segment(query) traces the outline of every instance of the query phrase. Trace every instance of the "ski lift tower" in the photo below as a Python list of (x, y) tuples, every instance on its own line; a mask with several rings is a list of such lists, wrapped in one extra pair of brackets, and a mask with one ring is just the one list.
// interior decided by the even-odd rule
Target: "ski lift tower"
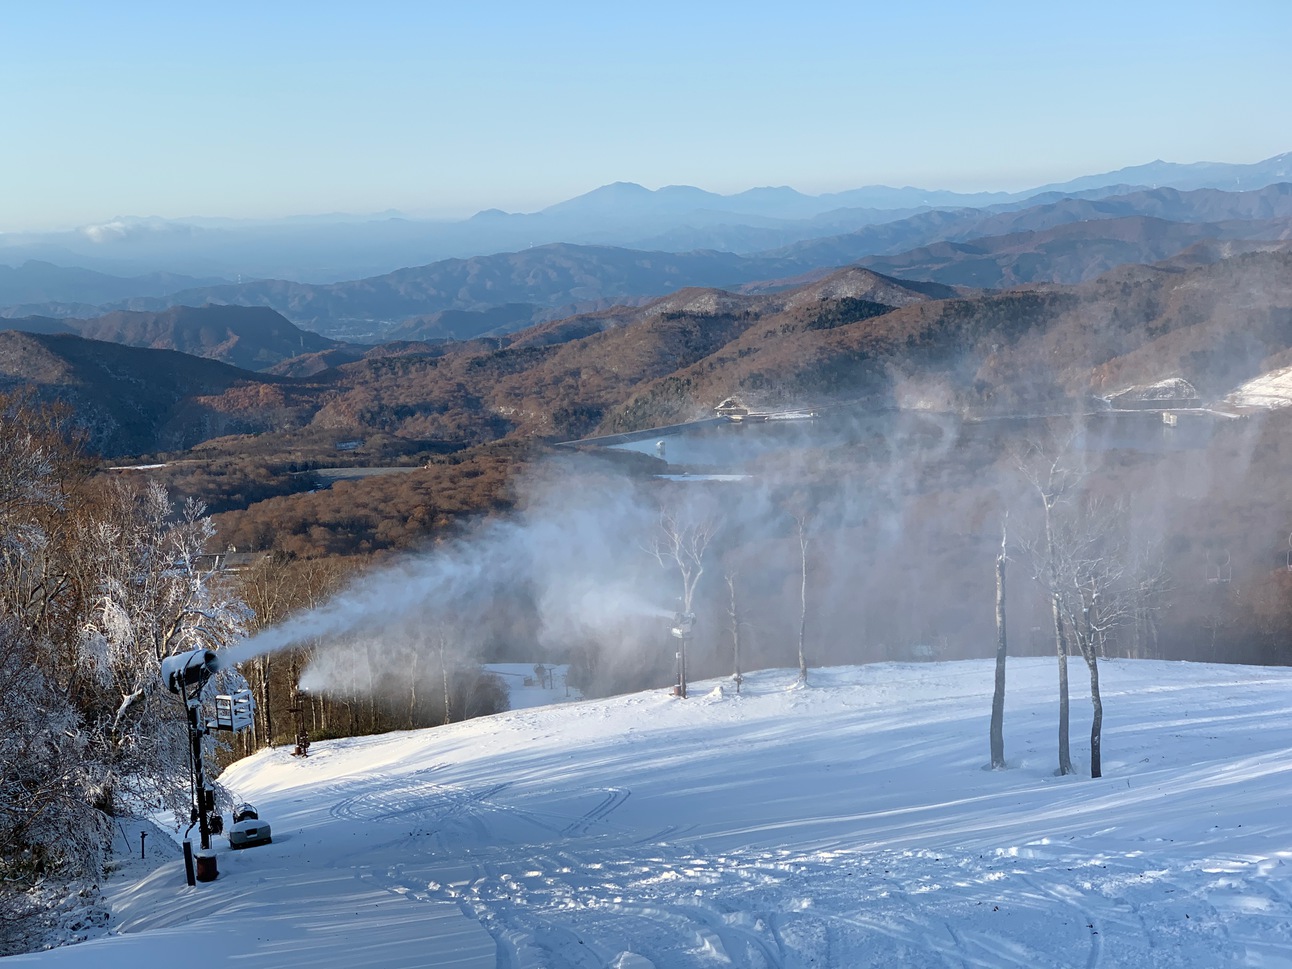
[[(216, 715), (214, 720), (203, 720), (202, 705), (208, 699), (207, 688), (212, 677), (220, 669), (217, 654), (211, 650), (199, 648), (184, 653), (166, 657), (161, 664), (161, 677), (168, 689), (179, 697), (186, 707), (189, 730), (189, 750), (192, 802), (190, 825), (199, 824), (200, 845), (203, 850), (210, 850), (212, 832), (218, 833), (223, 827), (222, 821), (215, 811), (215, 791), (205, 778), (202, 744), (205, 734), (212, 730), (235, 732), (252, 727), (254, 702), (250, 690), (240, 690), (228, 695), (215, 695)], [(191, 844), (186, 836), (184, 843), (188, 884), (195, 884), (191, 858)], [(210, 878), (215, 877), (212, 863)]]

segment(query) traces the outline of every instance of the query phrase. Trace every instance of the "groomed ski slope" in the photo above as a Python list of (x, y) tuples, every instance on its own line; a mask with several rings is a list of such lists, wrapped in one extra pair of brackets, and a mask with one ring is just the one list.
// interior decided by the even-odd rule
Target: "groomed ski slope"
[(1105, 778), (1088, 778), (1089, 705), (1082, 663), (1073, 662), (1073, 756), (1083, 775), (1056, 777), (1055, 660), (1012, 659), (1005, 724), (1008, 771), (985, 770), (993, 665), (986, 661), (813, 669), (808, 689), (794, 688), (794, 671), (768, 671), (748, 677), (741, 697), (698, 683), (685, 702), (658, 691), (509, 713), (437, 729), (315, 744), (303, 760), (280, 748), (234, 764), (223, 780), (273, 823), (273, 845), (234, 853), (218, 838), (219, 880), (188, 888), (179, 855), (150, 872), (118, 874), (106, 883), (114, 903), (113, 935), (4, 963), (102, 969), (189, 964), (249, 967), (446, 967), (676, 969), (683, 967), (1018, 967), (1292, 966), (1292, 670), (1143, 661), (1105, 662)]

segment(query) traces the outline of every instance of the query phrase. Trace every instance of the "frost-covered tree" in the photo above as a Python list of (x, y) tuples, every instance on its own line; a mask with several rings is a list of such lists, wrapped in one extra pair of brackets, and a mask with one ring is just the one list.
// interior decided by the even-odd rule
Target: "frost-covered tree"
[(159, 673), (162, 658), (197, 648), (217, 649), (246, 635), (249, 612), (241, 600), (220, 584), (219, 575), (202, 558), (215, 530), (201, 503), (190, 499), (176, 512), (162, 487), (154, 482), (136, 490), (123, 483), (111, 490), (108, 516), (87, 524), (84, 541), (95, 550), (92, 584), (96, 594), (79, 643), (83, 665), (94, 671), (103, 696), (91, 722), (102, 748), (103, 787), (109, 802), (120, 789), (181, 804), (176, 782), (186, 777), (187, 748), (183, 710), (162, 688)]
[(0, 620), (0, 746), (0, 955), (10, 954), (6, 929), (19, 926), (27, 911), (22, 890), (54, 874), (92, 872), (102, 861), (106, 818), (90, 803), (94, 789), (93, 766), (87, 735), (81, 727), (79, 712), (47, 672), (41, 654), (44, 647), (10, 619)]
[(62, 647), (76, 632), (83, 603), (74, 541), (75, 523), (85, 509), (72, 487), (79, 484), (81, 470), (74, 438), (62, 425), (65, 415), (40, 409), (24, 398), (0, 395), (0, 616), (11, 620), (42, 647), (40, 662), (54, 679), (65, 684), (75, 667), (75, 657)]
[(0, 738), (0, 935), (29, 887), (48, 877), (93, 876), (101, 854), (105, 821), (128, 793), (155, 803), (167, 790), (178, 807), (189, 774), (183, 709), (160, 686), (160, 659), (167, 654), (202, 646), (217, 648), (242, 633), (246, 610), (200, 562), (213, 528), (201, 506), (190, 502), (176, 513), (159, 486), (136, 488), (125, 479), (94, 476), (79, 452), (79, 437), (66, 410), (36, 404), (30, 397), (0, 394)]
[(84, 590), (75, 571), (71, 523), (83, 510), (71, 489), (82, 480), (75, 433), (68, 433), (66, 412), (40, 407), (21, 395), (0, 395), (0, 739), (0, 955), (15, 951), (10, 931), (25, 925), (24, 890), (51, 875), (92, 871), (101, 857), (102, 817), (94, 808), (93, 762), (79, 709), (77, 685), (69, 670), (75, 669), (76, 637)]
[(1033, 450), (1034, 461), (1022, 468), (1041, 501), (1042, 533), (1025, 545), (1051, 608), (1059, 667), (1059, 774), (1073, 773), (1069, 747), (1068, 656), (1074, 649), (1086, 663), (1090, 680), (1092, 709), (1091, 746), (1091, 777), (1102, 776), (1102, 726), (1103, 712), (1098, 663), (1114, 630), (1156, 610), (1155, 598), (1165, 593), (1165, 562), (1159, 551), (1133, 547), (1125, 503), (1100, 499), (1088, 488), (1088, 474), (1080, 467), (1072, 438), (1045, 455), (1040, 447)]
[(1156, 548), (1136, 548), (1129, 527), (1125, 503), (1084, 496), (1072, 505), (1070, 514), (1059, 516), (1054, 528), (1056, 596), (1069, 637), (1086, 664), (1090, 680), (1092, 711), (1090, 766), (1093, 779), (1102, 776), (1101, 754), (1103, 709), (1099, 675), (1099, 659), (1107, 656), (1107, 644), (1117, 629), (1133, 625), (1144, 604), (1145, 589), (1165, 591), (1165, 560)]
[[(680, 600), (684, 626), (693, 615), (695, 589), (705, 570), (705, 556), (711, 542), (719, 530), (720, 523), (716, 516), (700, 511), (683, 515), (665, 507), (660, 514), (654, 536), (647, 549), (664, 568), (677, 570), (681, 592)], [(678, 695), (685, 698), (687, 694), (687, 673), (686, 668), (689, 627), (680, 629), (678, 663)]]
[(793, 524), (792, 540), (797, 559), (799, 612), (797, 632), (797, 663), (798, 669), (797, 686), (806, 686), (808, 681), (807, 638), (809, 611), (809, 576), (812, 570), (812, 547), (819, 531), (824, 509), (821, 495), (810, 490), (795, 488), (781, 495), (778, 502), (783, 512)]
[(1072, 439), (1047, 448), (1035, 444), (1021, 460), (1020, 468), (1039, 498), (1042, 511), (1042, 533), (1039, 539), (1026, 543), (1038, 578), (1049, 600), (1058, 664), (1058, 774), (1065, 775), (1073, 773), (1070, 751), (1070, 715), (1068, 669), (1067, 661), (1070, 650), (1062, 597), (1066, 583), (1060, 572), (1060, 549), (1056, 532), (1057, 520), (1064, 507), (1069, 505), (1085, 473), (1069, 464)]

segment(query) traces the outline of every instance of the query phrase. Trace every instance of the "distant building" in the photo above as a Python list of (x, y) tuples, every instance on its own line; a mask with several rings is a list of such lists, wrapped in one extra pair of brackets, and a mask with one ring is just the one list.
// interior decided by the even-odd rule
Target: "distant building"
[(1202, 400), (1198, 392), (1186, 379), (1176, 377), (1167, 379), (1153, 384), (1132, 387), (1106, 398), (1112, 409), (1131, 410), (1169, 410), (1194, 409), (1202, 407)]
[(233, 573), (245, 571), (253, 567), (261, 561), (269, 557), (271, 553), (264, 551), (241, 552), (231, 549), (224, 552), (205, 553), (193, 556), (193, 566), (201, 571), (225, 573)]
[(727, 398), (715, 407), (715, 413), (721, 418), (734, 422), (757, 422), (783, 420), (803, 420), (817, 417), (815, 412), (806, 410), (756, 411), (746, 404), (736, 395)]
[(750, 415), (750, 408), (746, 405), (736, 396), (731, 396), (722, 401), (714, 410), (718, 415), (733, 420), (740, 420)]

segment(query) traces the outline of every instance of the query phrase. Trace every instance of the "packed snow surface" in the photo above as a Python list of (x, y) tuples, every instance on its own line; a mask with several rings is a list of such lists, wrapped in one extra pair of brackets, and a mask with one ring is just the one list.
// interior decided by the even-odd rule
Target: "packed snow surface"
[(1104, 663), (1104, 778), (1088, 777), (1089, 696), (1073, 689), (1073, 755), (1084, 774), (1056, 777), (1055, 660), (1010, 660), (1005, 732), (1009, 770), (986, 770), (993, 664), (979, 661), (815, 669), (805, 689), (786, 670), (752, 674), (738, 698), (728, 682), (695, 683), (687, 701), (660, 691), (518, 711), (442, 728), (314, 744), (305, 760), (275, 749), (232, 765), (223, 780), (273, 824), (273, 845), (235, 852), (218, 840), (219, 879), (188, 888), (178, 854), (151, 870), (110, 877), (111, 936), (6, 962), (105, 969), (188, 964), (264, 967), (469, 967), (615, 969), (961, 966), (1292, 966), (1292, 670), (1124, 660)]

